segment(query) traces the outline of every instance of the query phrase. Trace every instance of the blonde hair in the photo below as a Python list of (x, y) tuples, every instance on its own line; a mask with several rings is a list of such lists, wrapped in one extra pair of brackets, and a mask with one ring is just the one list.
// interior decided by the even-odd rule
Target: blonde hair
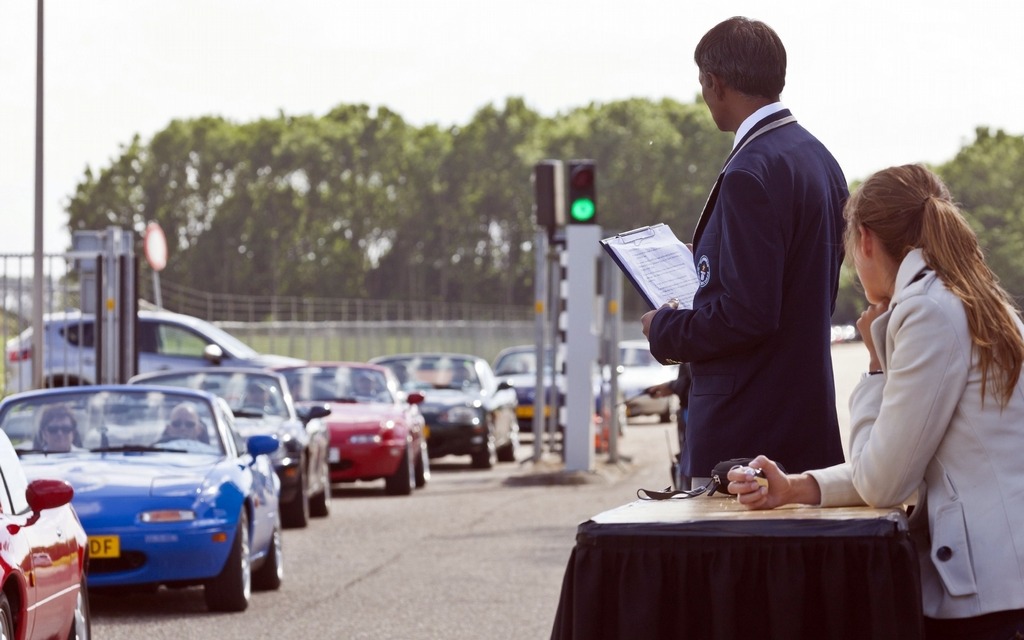
[(903, 165), (882, 170), (869, 177), (849, 199), (845, 207), (847, 255), (852, 255), (863, 227), (871, 230), (879, 239), (886, 251), (899, 262), (913, 249), (920, 248), (926, 263), (941, 279), (947, 288), (963, 302), (973, 346), (982, 376), (982, 400), (990, 382), (992, 391), (1003, 407), (1009, 402), (1019, 378), (1024, 357), (1024, 338), (1015, 323), (1019, 310), (986, 263), (976, 235), (951, 197), (948, 188), (937, 175), (921, 165)]

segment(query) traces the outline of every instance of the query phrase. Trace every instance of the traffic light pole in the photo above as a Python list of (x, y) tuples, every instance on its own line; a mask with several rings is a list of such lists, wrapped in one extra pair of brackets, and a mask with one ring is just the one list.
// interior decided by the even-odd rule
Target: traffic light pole
[(592, 373), (598, 357), (598, 334), (596, 322), (602, 310), (594, 308), (598, 303), (596, 269), (600, 249), (601, 229), (598, 225), (570, 225), (566, 226), (566, 239), (568, 256), (566, 309), (567, 313), (566, 364), (566, 425), (564, 446), (566, 471), (591, 471), (594, 463), (594, 434), (595, 392), (593, 385)]

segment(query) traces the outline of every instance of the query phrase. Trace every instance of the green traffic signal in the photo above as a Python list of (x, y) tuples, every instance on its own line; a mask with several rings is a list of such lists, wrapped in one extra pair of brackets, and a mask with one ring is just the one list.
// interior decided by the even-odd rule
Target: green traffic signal
[(571, 203), (570, 214), (573, 221), (578, 222), (589, 222), (594, 218), (596, 211), (595, 205), (593, 200), (588, 198), (580, 198)]
[(569, 164), (568, 189), (568, 224), (587, 224), (592, 225), (597, 223), (595, 165), (594, 160), (571, 160)]

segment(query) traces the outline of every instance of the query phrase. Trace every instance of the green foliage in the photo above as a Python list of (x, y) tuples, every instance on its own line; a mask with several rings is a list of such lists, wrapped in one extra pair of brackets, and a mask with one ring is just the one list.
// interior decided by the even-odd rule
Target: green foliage
[[(160, 223), (169, 239), (169, 259), (163, 278), (213, 293), (533, 305), (533, 166), (544, 158), (596, 160), (599, 221), (606, 234), (666, 221), (686, 242), (731, 144), (731, 135), (719, 131), (699, 98), (693, 104), (635, 99), (583, 106), (547, 119), (516, 98), (482, 107), (464, 127), (411, 126), (393, 111), (359, 104), (339, 105), (321, 117), (279, 115), (243, 124), (212, 116), (172, 122), (146, 143), (134, 136), (107, 168), (87, 170), (68, 205), (71, 229), (102, 229), (112, 224), (136, 231), (141, 252), (141, 232), (150, 220)], [(1024, 296), (1024, 139), (980, 128), (975, 141), (938, 170), (963, 204), (997, 274), (1011, 293)], [(834, 321), (854, 322), (866, 303), (849, 263), (843, 273)], [(638, 296), (627, 286), (622, 316), (637, 317), (645, 310)]]
[(963, 148), (951, 161), (936, 168), (977, 233), (989, 265), (1000, 279), (1003, 286), (1020, 302), (1024, 296), (1024, 137), (1009, 135), (1000, 130), (993, 133), (987, 128), (977, 128), (975, 142)]

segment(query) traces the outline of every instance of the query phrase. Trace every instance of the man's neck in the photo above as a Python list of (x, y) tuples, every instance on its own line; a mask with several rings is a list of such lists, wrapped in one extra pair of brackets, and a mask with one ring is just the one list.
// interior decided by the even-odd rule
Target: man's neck
[(782, 110), (786, 107), (780, 102), (768, 102), (759, 108), (749, 113), (740, 124), (735, 131), (736, 134), (733, 143), (734, 148), (747, 134), (753, 127), (758, 122), (772, 114)]

